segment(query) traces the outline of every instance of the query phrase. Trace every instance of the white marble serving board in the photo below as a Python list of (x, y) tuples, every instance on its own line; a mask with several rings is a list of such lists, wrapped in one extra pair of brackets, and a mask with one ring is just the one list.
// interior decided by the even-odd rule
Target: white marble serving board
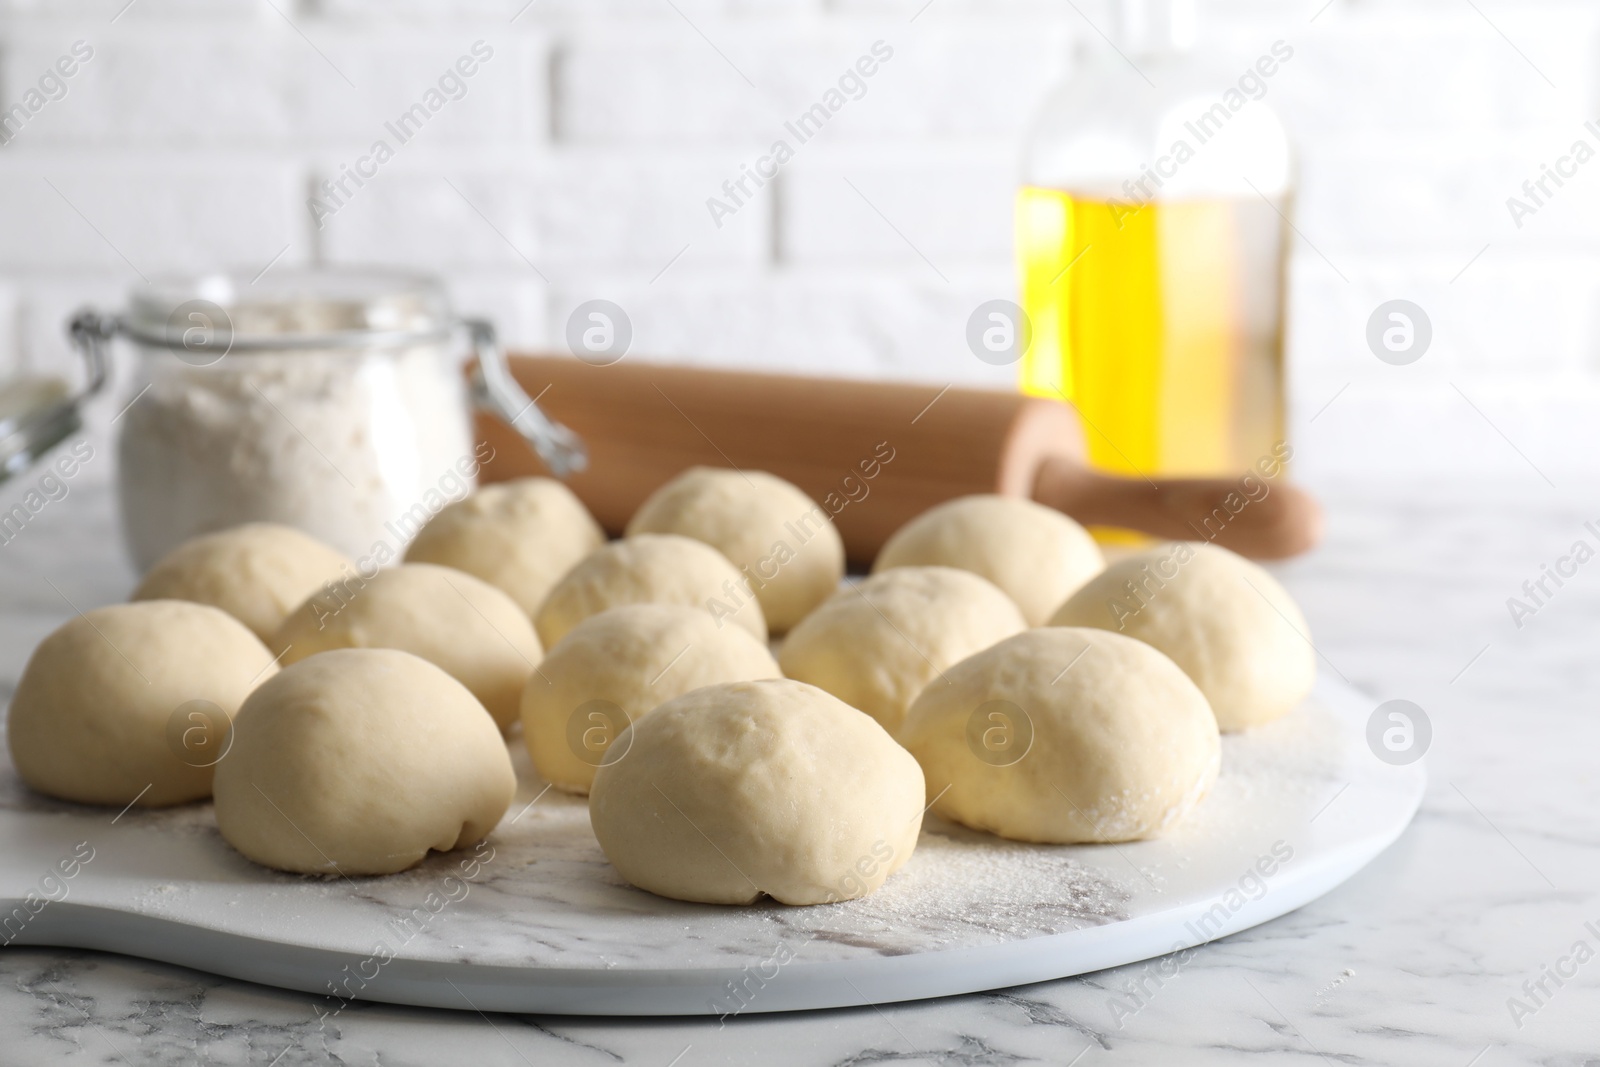
[(627, 886), (606, 862), (590, 831), (584, 801), (544, 789), (519, 757), (520, 795), (486, 846), (432, 857), (410, 872), (379, 878), (316, 878), (277, 873), (247, 862), (220, 839), (208, 804), (122, 813), (50, 801), (25, 791), (8, 764), (0, 766), (0, 940), (115, 951), (326, 996), (317, 1011), (335, 1015), (350, 998), (461, 1009), (601, 1015), (672, 1015), (795, 1010), (928, 998), (1055, 979), (1149, 958), (1260, 924), (1313, 900), (1355, 873), (1401, 833), (1421, 801), (1422, 766), (1390, 767), (1368, 751), (1364, 730), (1375, 702), (1325, 678), (1308, 704), (1278, 723), (1224, 741), (1220, 782), (1192, 817), (1162, 840), (1112, 846), (1035, 846), (1012, 843), (929, 819), (914, 857), (879, 892), (859, 901), (819, 907), (693, 905), (659, 898)]

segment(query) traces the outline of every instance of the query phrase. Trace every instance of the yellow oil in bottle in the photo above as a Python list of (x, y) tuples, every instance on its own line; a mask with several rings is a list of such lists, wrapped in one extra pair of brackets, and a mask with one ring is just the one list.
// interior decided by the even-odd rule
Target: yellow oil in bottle
[(1272, 452), (1283, 433), (1283, 219), (1271, 203), (1258, 199), (1189, 199), (1130, 204), (1026, 186), (1017, 195), (1016, 220), (1023, 307), (1032, 322), (1032, 342), (1021, 363), (1022, 389), (1029, 394), (1066, 399), (1079, 408), (1090, 461), (1096, 468), (1132, 475), (1228, 476), (1238, 474)]

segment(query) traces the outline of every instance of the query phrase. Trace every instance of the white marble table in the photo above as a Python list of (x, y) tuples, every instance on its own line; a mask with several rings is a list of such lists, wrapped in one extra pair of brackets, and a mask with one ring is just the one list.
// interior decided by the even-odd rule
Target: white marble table
[[(0, 948), (0, 1064), (346, 1063), (351, 1064), (740, 1064), (1195, 1064), (1274, 1063), (1600, 1066), (1600, 958), (1571, 962), (1577, 941), (1600, 953), (1600, 866), (1600, 707), (1588, 687), (1600, 682), (1600, 562), (1582, 568), (1517, 630), (1505, 602), (1581, 537), (1600, 547), (1582, 523), (1600, 517), (1600, 489), (1551, 488), (1532, 480), (1418, 491), (1372, 483), (1322, 489), (1332, 517), (1326, 547), (1281, 571), (1306, 608), (1327, 667), (1380, 699), (1404, 697), (1424, 707), (1434, 727), (1429, 794), (1413, 828), (1366, 872), (1302, 911), (1200, 950), (1175, 978), (1158, 984), (1143, 965), (1042, 985), (926, 1003), (794, 1015), (672, 1021), (498, 1016), (358, 1005), (321, 1028), (309, 997), (97, 952)], [(132, 585), (114, 536), (108, 491), (82, 484), (0, 548), (0, 686), (7, 697), (31, 647), (72, 611), (117, 599)], [(1130, 1016), (1112, 1004), (1142, 981), (1144, 1005)], [(1514, 1020), (1508, 997), (1530, 1009)]]

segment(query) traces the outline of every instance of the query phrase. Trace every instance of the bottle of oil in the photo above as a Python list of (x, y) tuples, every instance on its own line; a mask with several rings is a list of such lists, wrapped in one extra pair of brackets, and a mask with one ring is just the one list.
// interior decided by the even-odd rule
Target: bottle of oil
[(1283, 432), (1283, 327), (1284, 271), (1291, 204), (1291, 154), (1283, 127), (1266, 102), (1283, 65), (1292, 61), (1293, 47), (1280, 40), (1237, 62), (1210, 62), (1195, 53), (1195, 0), (1119, 0), (1115, 29), (1075, 76), (1052, 92), (1030, 133), (1016, 206), (1016, 235), (1024, 308), (1032, 323), (1033, 341), (1021, 365), (1024, 392), (1070, 400), (1081, 412), (1091, 464), (1125, 474), (1232, 475), (1271, 455)]

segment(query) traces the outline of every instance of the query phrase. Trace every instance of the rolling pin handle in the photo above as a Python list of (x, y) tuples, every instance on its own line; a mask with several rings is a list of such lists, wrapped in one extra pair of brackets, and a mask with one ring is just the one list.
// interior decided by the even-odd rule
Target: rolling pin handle
[(1256, 483), (1267, 490), (1252, 489), (1239, 479), (1153, 479), (1110, 475), (1088, 470), (1075, 457), (1046, 458), (1040, 465), (1034, 485), (1034, 499), (1059, 510), (1087, 525), (1105, 525), (1133, 529), (1165, 539), (1214, 542), (1253, 559), (1280, 559), (1306, 552), (1321, 539), (1323, 523), (1321, 508), (1309, 493), (1291, 484)]

